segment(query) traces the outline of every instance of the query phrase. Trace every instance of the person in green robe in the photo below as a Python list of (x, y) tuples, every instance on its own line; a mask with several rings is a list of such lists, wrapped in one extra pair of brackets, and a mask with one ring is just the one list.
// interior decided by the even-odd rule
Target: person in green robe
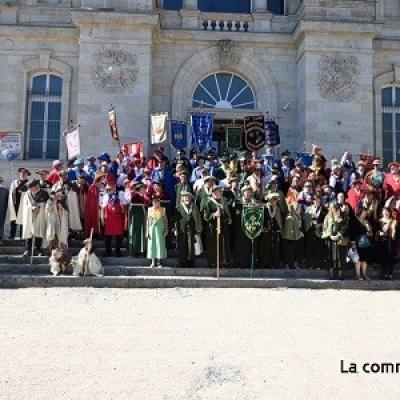
[(282, 243), (282, 247), (284, 251), (282, 251), (282, 257), (284, 262), (290, 269), (299, 268), (302, 264), (304, 260), (304, 235), (302, 229), (301, 204), (293, 203), (289, 207), (289, 212), (285, 218), (283, 226), (282, 235), (283, 242)]
[(313, 203), (311, 206), (307, 207), (304, 213), (305, 250), (306, 267), (319, 269), (326, 267), (327, 259), (325, 241), (321, 238), (322, 234), (323, 223), (327, 213), (326, 209), (321, 205), (321, 197), (315, 196), (313, 199)]
[[(220, 266), (224, 267), (228, 266), (230, 258), (229, 237), (229, 232), (232, 221), (231, 215), (228, 207), (222, 195), (222, 189), (218, 186), (212, 187), (212, 194), (210, 198), (207, 202), (204, 208), (203, 214), (205, 222), (205, 229), (206, 243), (207, 257), (210, 268), (215, 268), (217, 265), (217, 239), (219, 242), (219, 258)], [(220, 232), (219, 239), (217, 233), (218, 219), (220, 219)]]
[(266, 198), (267, 202), (264, 213), (264, 232), (259, 236), (258, 257), (258, 266), (261, 268), (279, 268), (281, 263), (280, 260), (281, 236), (282, 226), (282, 216), (280, 208), (278, 204), (280, 197), (279, 193), (273, 192), (268, 194)]
[(201, 213), (202, 213), (210, 197), (211, 197), (212, 189), (215, 186), (216, 180), (213, 176), (207, 176), (202, 180), (204, 181), (204, 185), (197, 191), (196, 196), (196, 203)]
[(138, 184), (133, 189), (131, 200), (131, 202), (128, 213), (128, 253), (133, 256), (138, 256), (145, 253), (146, 238), (145, 234), (146, 228), (146, 202), (145, 198), (146, 186), (143, 184)]
[[(254, 198), (254, 194), (252, 189), (249, 185), (242, 187), (242, 197), (236, 202), (235, 207), (232, 211), (233, 227), (233, 263), (236, 268), (250, 268), (253, 248), (252, 247), (252, 240), (249, 239), (244, 232), (242, 225), (243, 208), (256, 205), (258, 203)], [(254, 251), (256, 251), (258, 244), (258, 237), (254, 241)]]
[(346, 263), (347, 248), (349, 243), (348, 230), (348, 215), (342, 211), (339, 205), (335, 203), (330, 206), (329, 211), (324, 220), (322, 238), (325, 239), (329, 254), (329, 262), (330, 266), (329, 273), (330, 279), (338, 278), (336, 279), (343, 279), (343, 273)]
[(184, 268), (191, 268), (194, 266), (195, 254), (195, 242), (198, 240), (203, 229), (200, 212), (194, 202), (194, 197), (192, 193), (185, 191), (181, 191), (181, 202), (176, 209), (174, 219), (175, 230), (177, 238), (177, 243), (179, 267)]
[(185, 171), (179, 174), (179, 181), (180, 182), (175, 185), (176, 199), (176, 207), (178, 207), (181, 203), (181, 193), (184, 192), (192, 192), (192, 190), (191, 186), (188, 181), (188, 173)]
[(160, 198), (154, 197), (152, 201), (153, 206), (148, 209), (146, 234), (147, 238), (147, 258), (152, 260), (151, 267), (162, 267), (161, 260), (167, 258), (166, 237), (168, 233), (168, 222), (165, 208), (161, 207)]

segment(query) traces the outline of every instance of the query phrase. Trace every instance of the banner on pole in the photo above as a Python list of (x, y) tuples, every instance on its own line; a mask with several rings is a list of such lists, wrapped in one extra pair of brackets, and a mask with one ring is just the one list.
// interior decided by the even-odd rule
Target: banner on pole
[(155, 114), (151, 115), (151, 143), (154, 144), (158, 144), (164, 142), (167, 138), (167, 129), (168, 113), (163, 113), (159, 114)]
[(207, 148), (211, 147), (213, 128), (214, 114), (206, 113), (195, 113), (191, 115), (192, 140), (192, 144), (199, 152), (203, 152)]
[(144, 157), (144, 146), (143, 141), (137, 140), (134, 141), (128, 144), (124, 144), (121, 148), (121, 151), (124, 155), (135, 156), (139, 155), (142, 160)]
[(68, 159), (71, 159), (80, 155), (80, 142), (79, 127), (75, 127), (77, 128), (71, 128), (71, 129), (64, 132), (64, 136), (66, 144), (68, 156)]
[(271, 147), (275, 146), (280, 145), (280, 137), (279, 126), (275, 121), (269, 120), (270, 121), (266, 121), (265, 127), (266, 137), (266, 144)]
[(261, 233), (264, 227), (264, 207), (255, 205), (255, 206), (252, 205), (248, 206), (244, 206), (242, 213), (242, 228), (246, 236), (251, 240), (256, 239)]
[(234, 149), (241, 149), (242, 147), (243, 127), (239, 126), (233, 125), (232, 126), (228, 126), (224, 129), (226, 129), (226, 141), (229, 148)]
[(260, 150), (266, 143), (266, 138), (264, 116), (249, 116), (244, 118), (244, 124), (245, 140), (246, 146), (249, 150), (254, 151)]
[(186, 148), (188, 143), (187, 142), (187, 125), (185, 121), (171, 121), (171, 144), (174, 148), (178, 150)]
[(115, 109), (113, 106), (109, 111), (108, 114), (109, 125), (111, 137), (115, 140), (119, 142), (120, 140), (120, 138), (117, 126), (117, 119)]
[(4, 132), (0, 132), (0, 151), (3, 157), (10, 162), (18, 159), (21, 153), (21, 132), (6, 132), (2, 131)]

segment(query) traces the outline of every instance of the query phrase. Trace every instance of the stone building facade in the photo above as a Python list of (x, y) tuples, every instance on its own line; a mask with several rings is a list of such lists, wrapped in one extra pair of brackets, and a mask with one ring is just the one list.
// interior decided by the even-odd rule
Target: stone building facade
[[(24, 156), (18, 163), (32, 168), (49, 164), (49, 159), (67, 158), (62, 133), (70, 122), (80, 125), (82, 156), (95, 155), (104, 150), (114, 153), (118, 149), (110, 138), (106, 115), (112, 103), (116, 108), (122, 143), (141, 138), (149, 149), (149, 117), (151, 113), (168, 112), (171, 118), (186, 120), (193, 110), (214, 111), (216, 121), (240, 121), (246, 115), (267, 112), (280, 122), (283, 149), (310, 150), (312, 142), (321, 144), (328, 155), (338, 157), (345, 151), (376, 154), (388, 161), (399, 157), (400, 143), (400, 2), (396, 0), (292, 0), (274, 0), (249, 0), (247, 14), (205, 9), (201, 0), (177, 0), (178, 7), (169, 7), (166, 0), (0, 0), (0, 89), (1, 131), (22, 131)], [(10, 178), (8, 161), (0, 161), (1, 175)]]

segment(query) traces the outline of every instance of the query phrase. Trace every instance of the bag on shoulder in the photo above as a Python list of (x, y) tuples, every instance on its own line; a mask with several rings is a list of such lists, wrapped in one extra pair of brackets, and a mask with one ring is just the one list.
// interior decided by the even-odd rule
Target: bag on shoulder
[(370, 237), (366, 234), (365, 234), (357, 237), (357, 246), (361, 249), (363, 249), (368, 248), (372, 246), (372, 243)]

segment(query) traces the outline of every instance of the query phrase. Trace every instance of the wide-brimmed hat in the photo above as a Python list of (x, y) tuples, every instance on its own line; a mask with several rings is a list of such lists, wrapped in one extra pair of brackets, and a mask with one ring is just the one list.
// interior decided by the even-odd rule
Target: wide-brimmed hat
[(48, 171), (44, 169), (36, 171), (36, 174), (40, 175), (49, 174), (49, 171)]
[(29, 177), (31, 174), (31, 173), (28, 169), (24, 167), (20, 167), (19, 169), (18, 167), (18, 173), (25, 172)]
[(108, 153), (107, 152), (103, 152), (97, 157), (100, 161), (104, 161), (108, 162), (110, 161), (110, 157)]
[(279, 193), (275, 192), (270, 192), (272, 193), (268, 193), (265, 197), (265, 200), (270, 201), (268, 200), (275, 199), (279, 199), (280, 197)]
[(209, 181), (210, 180), (216, 181), (216, 178), (212, 176), (207, 176), (202, 180), (205, 182)]
[(180, 194), (181, 197), (186, 197), (184, 196), (194, 198), (194, 195), (190, 192), (186, 191), (182, 191)]
[(388, 168), (389, 170), (393, 167), (392, 166), (398, 167), (396, 168), (400, 168), (400, 167), (399, 163), (395, 162), (390, 162), (392, 163), (388, 164)]
[(108, 175), (107, 174), (107, 173), (99, 171), (98, 170), (95, 174), (94, 180), (96, 181)]
[(218, 185), (216, 186), (214, 186), (211, 190), (212, 193), (215, 193), (217, 191), (222, 191), (222, 187)]

